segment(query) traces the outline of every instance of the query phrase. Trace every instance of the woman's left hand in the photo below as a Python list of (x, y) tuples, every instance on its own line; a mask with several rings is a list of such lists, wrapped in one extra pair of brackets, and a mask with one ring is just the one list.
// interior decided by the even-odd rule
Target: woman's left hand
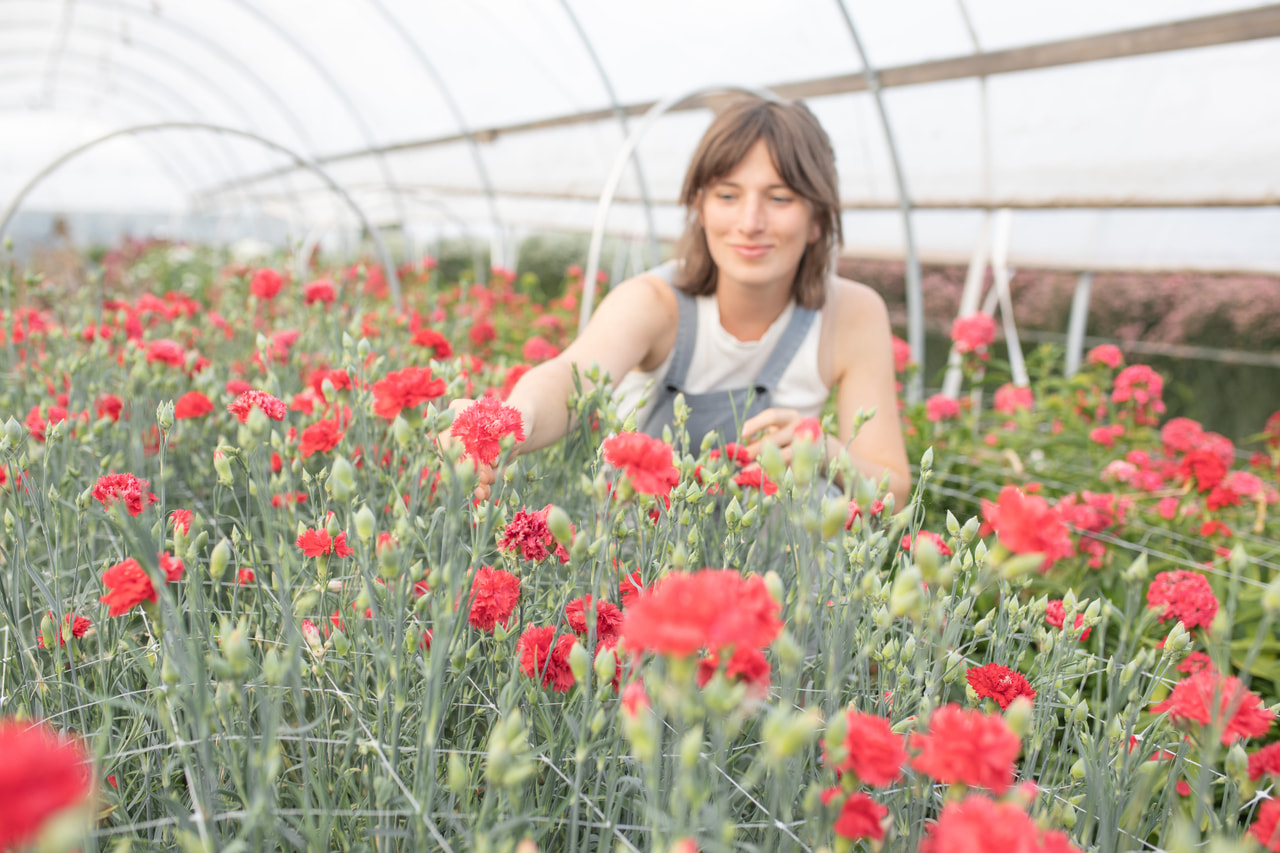
[(792, 457), (791, 445), (795, 438), (796, 427), (805, 419), (794, 409), (769, 408), (763, 411), (744, 422), (742, 434), (746, 452), (754, 459), (766, 443), (774, 444), (778, 447), (786, 463), (790, 464)]

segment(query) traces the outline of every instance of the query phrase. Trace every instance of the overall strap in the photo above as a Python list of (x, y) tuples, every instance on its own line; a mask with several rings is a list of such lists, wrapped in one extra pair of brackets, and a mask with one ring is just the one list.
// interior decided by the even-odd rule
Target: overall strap
[(808, 334), (809, 329), (817, 313), (813, 310), (796, 305), (787, 325), (755, 380), (754, 386), (758, 389), (772, 389), (777, 386), (783, 374)]
[(675, 261), (654, 268), (653, 273), (664, 279), (671, 288), (677, 299), (678, 309), (678, 322), (677, 335), (671, 360), (662, 382), (662, 388), (676, 394), (683, 388), (692, 359), (697, 339), (697, 325), (698, 307), (695, 299), (674, 285)]

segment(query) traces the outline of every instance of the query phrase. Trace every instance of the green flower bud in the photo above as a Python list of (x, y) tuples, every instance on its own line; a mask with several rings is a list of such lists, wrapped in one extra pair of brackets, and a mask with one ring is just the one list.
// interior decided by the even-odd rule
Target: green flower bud
[(553, 536), (559, 544), (566, 546), (571, 544), (574, 531), (568, 515), (563, 509), (558, 506), (553, 505), (550, 509), (547, 516), (547, 525)]
[(466, 795), (471, 787), (469, 773), (461, 756), (456, 752), (450, 752), (447, 764), (447, 785), (452, 792), (461, 797)]
[(402, 448), (406, 447), (412, 439), (412, 431), (407, 421), (398, 414), (392, 423), (391, 428), (393, 439), (397, 445)]
[(1280, 577), (1276, 577), (1265, 589), (1262, 595), (1261, 602), (1266, 614), (1273, 618), (1280, 614)]
[(1004, 713), (1005, 719), (1010, 728), (1020, 739), (1024, 738), (1031, 729), (1034, 713), (1033, 702), (1025, 696), (1017, 696), (1009, 705)]
[(174, 412), (175, 406), (173, 401), (163, 401), (157, 405), (156, 415), (158, 424), (161, 431), (166, 431), (172, 427), (174, 423)]
[(211, 578), (216, 581), (220, 581), (223, 577), (231, 557), (231, 546), (227, 539), (223, 538), (211, 551), (209, 562), (209, 573)]
[(20, 423), (11, 415), (4, 424), (4, 436), (9, 441), (10, 445), (15, 446), (22, 440), (24, 433), (24, 429)]
[(225, 453), (220, 449), (214, 451), (213, 463), (215, 471), (217, 475), (219, 484), (225, 487), (231, 486), (234, 483), (230, 462)]
[(332, 464), (330, 475), (326, 481), (326, 488), (334, 500), (344, 503), (350, 500), (356, 493), (355, 470), (349, 460), (342, 456), (336, 456)]
[(757, 461), (768, 477), (776, 483), (781, 482), (787, 469), (787, 465), (777, 445), (770, 442), (765, 442), (758, 456)]
[(173, 662), (171, 655), (165, 655), (162, 661), (161, 668), (161, 679), (164, 684), (172, 686), (178, 683), (180, 679), (180, 675), (176, 667)]
[(908, 566), (897, 574), (892, 585), (889, 600), (889, 608), (891, 615), (895, 618), (908, 615), (914, 616), (918, 615), (921, 602), (921, 591), (922, 579), (919, 569), (914, 566)]
[(616, 675), (617, 667), (617, 657), (611, 649), (598, 649), (593, 664), (594, 675), (600, 684), (610, 684)]
[(1149, 576), (1147, 556), (1144, 551), (1124, 570), (1123, 575), (1124, 579), (1130, 583), (1139, 583), (1145, 580)]
[(578, 682), (584, 681), (591, 667), (592, 663), (589, 653), (581, 642), (575, 641), (571, 647), (568, 655), (570, 670)]
[(1077, 781), (1083, 780), (1086, 775), (1086, 768), (1082, 759), (1077, 759), (1072, 765), (1069, 772), (1072, 778)]
[(821, 524), (821, 532), (824, 539), (828, 539), (838, 535), (843, 532), (849, 510), (848, 502), (842, 497), (836, 498), (824, 498), (821, 504), (822, 519)]
[(45, 650), (52, 650), (57, 643), (57, 638), (55, 634), (55, 625), (52, 616), (47, 612), (42, 619), (40, 625), (40, 634)]
[(1224, 760), (1224, 768), (1228, 777), (1238, 784), (1242, 784), (1248, 780), (1248, 757), (1240, 743), (1237, 742), (1230, 747)]
[(330, 636), (330, 640), (332, 641), (334, 650), (340, 655), (345, 655), (350, 651), (351, 645), (349, 640), (340, 629), (334, 628)]
[(363, 506), (353, 514), (353, 519), (355, 531), (361, 542), (368, 544), (372, 539), (376, 531), (376, 520), (374, 515), (367, 505)]
[(680, 742), (679, 751), (681, 765), (686, 769), (692, 769), (697, 765), (701, 757), (701, 752), (703, 741), (703, 731), (701, 725), (694, 727), (683, 736)]
[(730, 531), (736, 530), (741, 523), (742, 519), (742, 507), (735, 496), (730, 502), (725, 511), (724, 516), (727, 525)]

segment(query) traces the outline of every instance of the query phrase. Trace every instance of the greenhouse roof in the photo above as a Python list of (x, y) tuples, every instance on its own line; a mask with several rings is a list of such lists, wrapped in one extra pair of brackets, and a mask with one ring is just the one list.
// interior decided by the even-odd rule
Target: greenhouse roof
[[(8, 206), (42, 169), (76, 146), (129, 127), (184, 124), (120, 135), (67, 161), (20, 199), (23, 209), (203, 212), (234, 216), (260, 210), (289, 221), (299, 234), (357, 222), (335, 185), (372, 222), (418, 233), (479, 233), (508, 247), (519, 234), (548, 229), (589, 230), (627, 135), (646, 127), (604, 224), (623, 235), (674, 237), (684, 220), (675, 202), (687, 160), (710, 115), (707, 99), (681, 97), (730, 86), (806, 98), (834, 139), (841, 176), (847, 251), (866, 255), (903, 252), (902, 199), (910, 206), (916, 243), (924, 256), (968, 258), (990, 210), (1011, 208), (1010, 261), (1081, 267), (1199, 267), (1280, 270), (1280, 7), (1221, 0), (1085, 0), (1045, 3), (981, 0), (622, 2), (480, 0), (432, 4), (395, 0), (211, 0), (200, 4), (159, 0), (0, 0), (0, 204)], [(671, 110), (644, 118), (664, 102)]]

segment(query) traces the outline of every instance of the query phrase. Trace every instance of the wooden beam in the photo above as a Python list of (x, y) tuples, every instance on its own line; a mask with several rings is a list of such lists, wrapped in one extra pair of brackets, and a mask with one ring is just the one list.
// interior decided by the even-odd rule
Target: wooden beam
[[(1028, 46), (879, 69), (878, 74), (882, 88), (900, 87), (1026, 71), (1270, 38), (1280, 38), (1280, 3), (1266, 6), (1149, 26)], [(491, 142), (501, 136), (616, 120), (618, 112), (609, 108), (588, 111), (475, 130), (472, 135), (482, 142)], [(816, 98), (865, 91), (868, 83), (864, 72), (774, 84), (768, 87), (785, 99)], [(462, 142), (466, 138), (459, 133), (333, 154), (317, 158), (318, 164), (327, 165), (382, 154), (391, 154)], [(287, 166), (227, 182), (209, 191), (213, 193), (294, 172), (299, 167)], [(620, 106), (628, 116), (644, 115), (656, 102), (647, 101)], [(676, 108), (676, 112), (699, 109), (706, 105), (700, 98)]]

